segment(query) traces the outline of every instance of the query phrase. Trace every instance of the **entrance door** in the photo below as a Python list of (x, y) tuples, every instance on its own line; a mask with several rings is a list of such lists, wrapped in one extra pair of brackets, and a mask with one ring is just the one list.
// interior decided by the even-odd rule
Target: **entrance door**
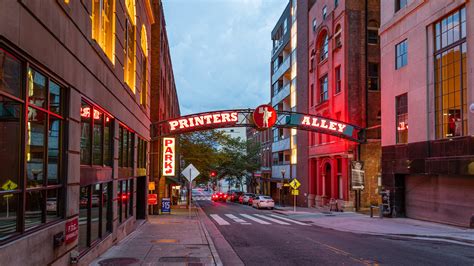
[(328, 163), (327, 163), (325, 168), (325, 172), (324, 185), (325, 189), (324, 193), (328, 200), (331, 198), (331, 165)]
[(394, 208), (393, 209), (393, 216), (398, 217), (405, 217), (406, 213), (405, 208), (405, 200), (406, 188), (405, 181), (406, 175), (396, 174), (395, 177), (395, 185), (393, 199)]
[(145, 219), (146, 217), (147, 207), (146, 200), (146, 195), (147, 187), (146, 176), (142, 176), (137, 178), (137, 203), (136, 207), (137, 219)]

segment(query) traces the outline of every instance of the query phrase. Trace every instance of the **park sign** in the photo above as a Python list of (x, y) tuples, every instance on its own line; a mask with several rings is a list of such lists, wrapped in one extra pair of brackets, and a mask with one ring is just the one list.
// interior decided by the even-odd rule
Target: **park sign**
[(163, 168), (162, 170), (163, 176), (175, 176), (175, 138), (163, 138)]

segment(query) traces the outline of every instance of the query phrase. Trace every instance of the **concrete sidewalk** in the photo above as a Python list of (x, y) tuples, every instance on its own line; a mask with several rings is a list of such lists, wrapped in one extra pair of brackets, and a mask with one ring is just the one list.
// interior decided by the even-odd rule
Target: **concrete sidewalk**
[(199, 265), (222, 265), (218, 254), (211, 239), (206, 229), (198, 218), (197, 214), (197, 210), (194, 209), (190, 220), (187, 209), (173, 209), (171, 215), (150, 216), (147, 222), (126, 238), (95, 260), (91, 265), (190, 265), (194, 264)]
[(282, 214), (301, 221), (310, 222), (318, 226), (335, 230), (355, 233), (401, 237), (407, 237), (452, 242), (462, 244), (470, 244), (474, 245), (474, 229), (470, 229), (423, 221), (407, 218), (385, 218), (381, 219), (377, 217), (372, 218), (367, 215), (351, 212), (335, 212), (321, 211), (314, 208), (298, 208), (294, 213), (292, 207), (277, 207), (275, 211), (277, 213)]

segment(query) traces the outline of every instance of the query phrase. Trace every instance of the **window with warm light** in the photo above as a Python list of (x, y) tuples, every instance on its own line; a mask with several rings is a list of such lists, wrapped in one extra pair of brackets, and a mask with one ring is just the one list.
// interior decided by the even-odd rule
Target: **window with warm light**
[(436, 23), (434, 28), (435, 56), (434, 64), (435, 80), (435, 112), (436, 138), (447, 138), (468, 135), (467, 126), (468, 108), (467, 104), (468, 96), (468, 86), (467, 81), (469, 71), (467, 61), (466, 22), (466, 7), (462, 8), (445, 17), (440, 21)]
[[(115, 0), (92, 0), (92, 37), (99, 45), (103, 50), (109, 59), (114, 63), (115, 45), (114, 39), (115, 31)], [(66, 0), (67, 4), (70, 0)]]
[(124, 79), (125, 83), (129, 86), (132, 91), (135, 92), (135, 83), (136, 51), (136, 46), (135, 44), (136, 40), (135, 9), (135, 0), (126, 0), (126, 4), (127, 16), (125, 27), (125, 46), (124, 53), (125, 51), (124, 68)]
[(396, 97), (396, 142), (399, 143), (407, 143), (408, 141), (408, 104), (407, 95), (406, 93)]
[(146, 107), (147, 103), (147, 97), (148, 69), (148, 51), (147, 34), (146, 29), (144, 25), (142, 25), (141, 34), (141, 38), (142, 60), (142, 68), (141, 83), (140, 100), (140, 104), (145, 107)]

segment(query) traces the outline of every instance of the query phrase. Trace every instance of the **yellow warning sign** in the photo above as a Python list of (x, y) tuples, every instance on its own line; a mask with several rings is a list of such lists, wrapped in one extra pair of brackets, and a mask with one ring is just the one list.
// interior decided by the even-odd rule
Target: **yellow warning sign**
[(298, 196), (299, 194), (299, 190), (295, 190), (297, 189), (291, 191), (292, 196), (293, 195)]
[(301, 184), (296, 178), (294, 179), (290, 182), (290, 186), (294, 189), (296, 190), (297, 189), (301, 186)]
[(4, 190), (13, 190), (17, 188), (19, 186), (16, 183), (10, 180), (9, 180), (3, 184), (1, 188)]

